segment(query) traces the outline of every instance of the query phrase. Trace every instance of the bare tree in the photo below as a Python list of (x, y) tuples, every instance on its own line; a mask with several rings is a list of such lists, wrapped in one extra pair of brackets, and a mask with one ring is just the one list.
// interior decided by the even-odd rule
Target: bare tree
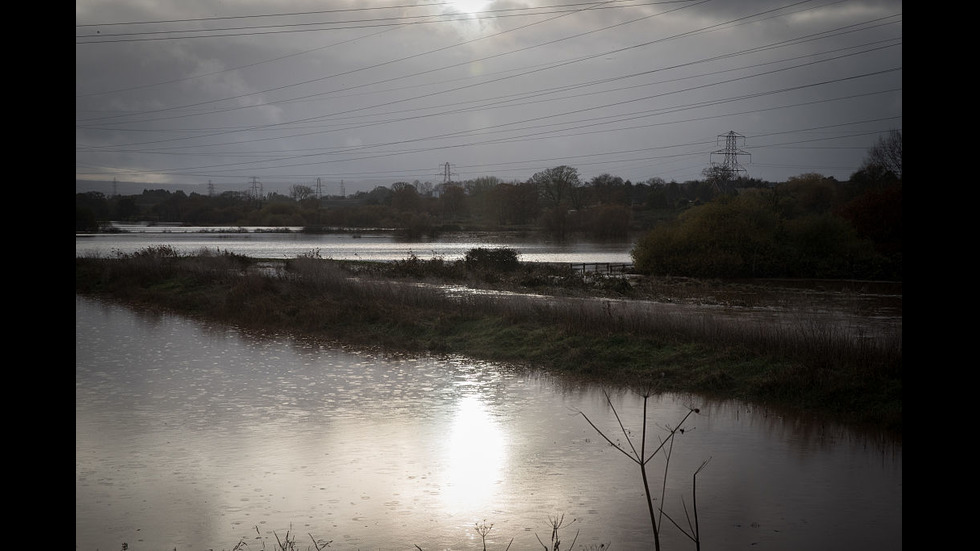
[(893, 130), (886, 136), (880, 137), (878, 141), (869, 151), (864, 163), (864, 168), (876, 168), (893, 173), (900, 181), (902, 177), (902, 130)]
[(569, 211), (576, 209), (581, 189), (581, 184), (577, 169), (563, 165), (535, 173), (529, 181), (537, 188), (545, 216), (545, 223), (549, 230), (560, 240), (565, 239), (569, 223)]
[(569, 208), (573, 200), (573, 190), (581, 185), (577, 169), (563, 165), (535, 173), (531, 178), (531, 182), (537, 186), (544, 205), (548, 207), (561, 207)]
[(289, 190), (290, 196), (295, 200), (300, 201), (314, 196), (315, 192), (313, 188), (309, 186), (305, 185), (292, 185)]
[(613, 176), (607, 173), (605, 173), (593, 178), (589, 183), (593, 193), (593, 199), (602, 204), (626, 204), (625, 184), (622, 178), (618, 176)]

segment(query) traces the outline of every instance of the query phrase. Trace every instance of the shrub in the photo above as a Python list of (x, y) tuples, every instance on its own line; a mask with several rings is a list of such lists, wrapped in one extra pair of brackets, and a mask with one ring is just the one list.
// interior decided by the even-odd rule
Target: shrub
[(773, 277), (847, 278), (876, 278), (883, 260), (873, 249), (870, 240), (862, 239), (846, 220), (830, 213), (810, 214), (793, 218), (782, 217), (772, 208), (755, 196), (740, 196), (731, 200), (717, 201), (693, 208), (681, 214), (675, 222), (657, 227), (639, 239), (631, 252), (637, 272), (647, 274), (710, 278)]
[(828, 214), (801, 217), (787, 222), (787, 242), (790, 249), (785, 260), (787, 275), (794, 276), (826, 278), (847, 278), (852, 277), (873, 278), (877, 275), (875, 267), (881, 263), (879, 256), (874, 250), (873, 245), (869, 240), (862, 239), (848, 222), (836, 216)]
[(135, 251), (129, 255), (133, 258), (152, 259), (175, 258), (179, 258), (179, 253), (176, 248), (170, 245), (158, 245), (156, 246), (151, 246)]
[(468, 251), (464, 258), (464, 263), (468, 270), (475, 271), (486, 271), (509, 272), (516, 270), (519, 266), (518, 253), (512, 249), (506, 248), (485, 249), (487, 248), (476, 248)]

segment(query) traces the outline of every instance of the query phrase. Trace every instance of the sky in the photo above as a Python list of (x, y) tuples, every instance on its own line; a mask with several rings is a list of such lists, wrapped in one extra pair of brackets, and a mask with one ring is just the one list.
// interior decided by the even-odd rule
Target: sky
[(708, 167), (730, 165), (746, 176), (776, 183), (812, 172), (846, 181), (861, 165), (870, 147), (902, 125), (902, 4), (900, 0), (456, 0), (208, 0), (76, 0), (76, 180), (195, 185), (220, 191), (307, 184), (329, 195), (398, 182), (441, 184), (491, 176), (505, 182), (524, 182), (537, 172), (564, 165), (577, 169), (583, 184), (604, 173), (634, 182), (703, 180)]

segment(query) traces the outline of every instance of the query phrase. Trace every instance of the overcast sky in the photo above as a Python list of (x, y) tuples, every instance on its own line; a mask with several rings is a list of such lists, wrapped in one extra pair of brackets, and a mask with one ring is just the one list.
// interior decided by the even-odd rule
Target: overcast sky
[(639, 184), (653, 178), (681, 182), (701, 179), (710, 163), (738, 162), (746, 176), (776, 182), (810, 172), (847, 180), (879, 137), (902, 128), (902, 4), (900, 0), (618, 0), (433, 1), (419, 0), (246, 0), (240, 1), (76, 0), (76, 179), (213, 185), (218, 189), (247, 189), (252, 183), (322, 185), (324, 193), (337, 193), (338, 182), (442, 182), (493, 176), (505, 181), (525, 181), (536, 172), (561, 165), (575, 167), (584, 181), (607, 173)]

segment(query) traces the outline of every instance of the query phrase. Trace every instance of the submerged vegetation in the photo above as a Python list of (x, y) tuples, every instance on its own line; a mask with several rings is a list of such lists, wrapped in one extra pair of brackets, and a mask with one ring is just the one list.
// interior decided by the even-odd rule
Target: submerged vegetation
[(162, 246), (108, 258), (76, 258), (76, 293), (104, 297), (251, 328), (308, 335), (349, 346), (394, 353), (460, 355), (560, 373), (565, 376), (657, 392), (694, 393), (716, 399), (737, 399), (803, 415), (815, 415), (850, 426), (875, 428), (902, 434), (902, 335), (885, 338), (857, 338), (837, 326), (807, 316), (810, 309), (801, 302), (797, 321), (780, 324), (743, 323), (693, 310), (668, 310), (664, 305), (679, 303), (790, 300), (763, 287), (729, 296), (738, 284), (651, 277), (610, 277), (574, 272), (571, 267), (517, 262), (507, 252), (474, 250), (460, 261), (408, 259), (390, 263), (351, 262), (322, 259), (316, 251), (285, 261), (266, 261), (207, 249), (184, 257), (168, 246)]

